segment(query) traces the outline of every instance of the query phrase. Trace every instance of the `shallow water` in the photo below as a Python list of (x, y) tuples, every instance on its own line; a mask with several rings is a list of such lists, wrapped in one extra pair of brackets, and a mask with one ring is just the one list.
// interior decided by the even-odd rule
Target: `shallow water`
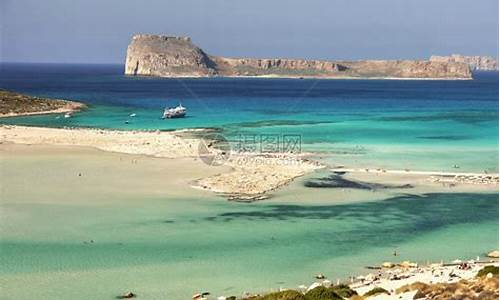
[[(321, 272), (334, 280), (363, 272), (366, 265), (375, 265), (385, 261), (415, 260), (420, 262), (472, 258), (496, 247), (498, 243), (498, 193), (446, 193), (410, 194), (373, 192), (371, 197), (384, 199), (367, 201), (362, 194), (344, 193), (344, 200), (335, 189), (329, 198), (325, 193), (320, 200), (304, 198), (296, 191), (287, 196), (287, 190), (298, 186), (285, 187), (275, 199), (247, 204), (228, 202), (211, 194), (190, 189), (181, 184), (210, 171), (209, 167), (201, 171), (194, 163), (144, 158), (133, 164), (131, 156), (103, 153), (93, 150), (54, 149), (50, 147), (15, 146), (1, 156), (8, 158), (2, 162), (2, 225), (0, 282), (6, 299), (29, 299), (35, 292), (38, 299), (96, 299), (109, 298), (131, 289), (145, 299), (187, 299), (198, 290), (209, 290), (215, 295), (239, 295), (245, 291), (267, 291), (273, 288), (292, 287), (310, 283), (314, 274)], [(182, 172), (169, 172), (181, 164), (185, 165)], [(391, 255), (395, 249), (399, 254), (398, 258)]]
[[(308, 178), (301, 179), (277, 192), (271, 200), (247, 204), (229, 202), (212, 194), (188, 188), (190, 180), (224, 171), (193, 161), (163, 160), (139, 157), (136, 165), (129, 156), (84, 149), (2, 145), (1, 170), (0, 282), (3, 297), (9, 299), (99, 299), (107, 299), (132, 289), (143, 299), (188, 299), (196, 292), (208, 290), (214, 295), (239, 295), (245, 291), (256, 292), (311, 283), (313, 274), (321, 272), (333, 280), (364, 272), (363, 266), (389, 261), (413, 260), (418, 262), (474, 258), (498, 247), (498, 195), (497, 191), (455, 192), (426, 188), (364, 190), (302, 187)], [(67, 120), (53, 115), (2, 119), (0, 123), (61, 127), (72, 126), (124, 129), (170, 129), (214, 126), (235, 143), (241, 135), (260, 137), (265, 134), (300, 135), (302, 151), (319, 151), (322, 162), (351, 166), (427, 170), (456, 170), (453, 165), (460, 165), (460, 171), (498, 171), (498, 74), (480, 74), (472, 81), (300, 80), (276, 79), (164, 79), (124, 77), (120, 66), (27, 65), (0, 65), (0, 87), (37, 95), (81, 100), (91, 107)], [(179, 98), (189, 109), (189, 118), (165, 121), (158, 119), (165, 104), (176, 105)], [(321, 173), (308, 176), (317, 179), (326, 174)], [(392, 257), (394, 249), (401, 255)]]
[[(412, 196), (399, 197), (381, 201), (348, 205), (327, 205), (315, 206), (259, 203), (247, 206), (224, 202), (218, 204), (204, 203), (198, 199), (168, 200), (148, 199), (139, 205), (121, 205), (119, 213), (113, 207), (66, 205), (32, 205), (28, 206), (3, 205), (8, 215), (12, 210), (29, 217), (31, 224), (45, 224), (44, 235), (54, 235), (48, 240), (22, 237), (4, 238), (2, 242), (2, 280), (6, 298), (25, 299), (34, 291), (42, 291), (41, 299), (55, 299), (57, 295), (75, 299), (111, 297), (126, 290), (132, 290), (147, 299), (157, 299), (161, 296), (176, 299), (186, 299), (198, 290), (208, 290), (217, 295), (240, 294), (244, 291), (264, 291), (281, 286), (294, 287), (311, 281), (314, 273), (323, 272), (331, 279), (342, 278), (361, 272), (364, 265), (372, 265), (395, 259), (391, 253), (396, 249), (400, 255), (397, 260), (435, 261), (480, 255), (487, 249), (494, 249), (498, 243), (498, 194), (430, 194), (422, 197)], [(30, 285), (29, 291), (21, 288), (26, 284)]]
[[(361, 80), (236, 79), (222, 78), (200, 79), (166, 79), (122, 76), (123, 67), (110, 65), (59, 65), (3, 64), (0, 74), (0, 87), (36, 95), (80, 100), (90, 105), (89, 109), (68, 119), (52, 115), (3, 119), (0, 123), (52, 126), (74, 126), (125, 129), (157, 129), (168, 130), (181, 128), (216, 127), (237, 147), (244, 141), (246, 146), (260, 150), (269, 134), (277, 136), (280, 149), (285, 148), (284, 135), (299, 136), (302, 151), (322, 151), (326, 162), (353, 166), (427, 170), (454, 170), (453, 166), (458, 165), (462, 171), (481, 172), (498, 172), (498, 73), (478, 73), (472, 81)], [(168, 105), (176, 105), (180, 100), (188, 109), (188, 118), (161, 121), (162, 109)], [(137, 117), (128, 117), (132, 113), (136, 113)]]

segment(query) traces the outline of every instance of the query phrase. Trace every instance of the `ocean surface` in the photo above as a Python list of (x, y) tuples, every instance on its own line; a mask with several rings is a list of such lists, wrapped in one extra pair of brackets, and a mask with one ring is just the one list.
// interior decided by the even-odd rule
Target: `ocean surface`
[[(216, 196), (200, 197), (198, 192), (180, 197), (170, 195), (167, 182), (164, 192), (135, 187), (131, 193), (125, 192), (143, 177), (121, 166), (125, 163), (115, 153), (90, 157), (79, 154), (60, 156), (35, 154), (1, 160), (1, 198), (0, 282), (4, 299), (107, 299), (129, 290), (139, 293), (140, 299), (188, 299), (196, 292), (208, 290), (215, 295), (240, 295), (245, 291), (256, 292), (311, 283), (315, 273), (324, 272), (332, 281), (365, 272), (364, 266), (394, 260), (393, 250), (399, 251), (396, 260), (431, 261), (474, 258), (498, 247), (498, 192), (459, 193), (450, 191), (436, 192), (374, 193), (373, 199), (360, 199), (355, 192), (339, 196), (339, 191), (332, 188), (332, 201), (323, 189), (320, 201), (309, 193), (294, 192), (303, 188), (301, 179), (279, 192), (273, 199), (248, 204), (229, 202)], [(321, 161), (335, 165), (404, 169), (476, 172), (498, 172), (498, 73), (478, 73), (472, 81), (246, 79), (165, 79), (128, 77), (121, 75), (124, 67), (111, 65), (66, 65), (2, 64), (0, 71), (0, 87), (33, 95), (78, 100), (90, 105), (88, 109), (68, 119), (53, 115), (1, 119), (0, 123), (40, 126), (167, 130), (186, 128), (216, 128), (231, 141), (236, 141), (242, 136), (260, 138), (271, 135), (300, 137), (301, 150), (319, 152)], [(180, 100), (188, 109), (187, 119), (160, 120), (164, 106), (176, 106)], [(68, 170), (85, 168), (84, 178), (96, 174), (94, 185), (75, 185)], [(136, 166), (145, 172), (165, 172), (152, 162), (150, 166)]]
[[(459, 166), (461, 171), (498, 172), (498, 73), (479, 73), (470, 81), (364, 80), (231, 79), (227, 78), (199, 79), (169, 79), (123, 76), (123, 65), (58, 65), (2, 64), (0, 72), (0, 87), (34, 95), (77, 100), (89, 104), (89, 109), (68, 119), (52, 115), (3, 119), (1, 123), (63, 127), (96, 127), (100, 128), (169, 130), (183, 128), (219, 128), (229, 141), (256, 139), (258, 149), (262, 137), (268, 135), (289, 135), (300, 136), (301, 151), (322, 151), (324, 161), (352, 166), (408, 169), (457, 171), (455, 166)], [(188, 118), (163, 121), (160, 117), (165, 106), (175, 106), (180, 102), (188, 108)], [(137, 117), (129, 117), (134, 112)]]

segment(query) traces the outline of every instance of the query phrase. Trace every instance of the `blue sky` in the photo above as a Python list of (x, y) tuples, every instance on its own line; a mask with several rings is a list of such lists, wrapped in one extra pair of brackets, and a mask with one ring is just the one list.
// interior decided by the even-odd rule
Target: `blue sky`
[(123, 63), (128, 42), (134, 33), (159, 33), (192, 37), (193, 41), (210, 54), (237, 57), (282, 57), (320, 59), (403, 59), (426, 58), (432, 54), (444, 55), (454, 53), (498, 56), (498, 0), (285, 0), (281, 1), (263, 0), (89, 0), (0, 0), (0, 61), (34, 62)]

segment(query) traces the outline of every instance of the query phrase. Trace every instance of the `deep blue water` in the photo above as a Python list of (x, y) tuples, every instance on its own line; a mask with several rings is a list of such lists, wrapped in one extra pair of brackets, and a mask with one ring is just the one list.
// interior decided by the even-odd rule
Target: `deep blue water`
[[(52, 115), (3, 119), (1, 123), (50, 126), (58, 127), (65, 126), (125, 129), (169, 129), (203, 127), (218, 127), (232, 140), (241, 135), (284, 134), (300, 134), (303, 149), (325, 152), (329, 155), (348, 155), (353, 164), (378, 161), (385, 167), (416, 167), (426, 161), (427, 167), (442, 170), (459, 163), (469, 170), (498, 170), (498, 72), (477, 73), (474, 80), (459, 81), (439, 80), (349, 80), (214, 78), (204, 79), (172, 79), (124, 76), (122, 65), (2, 64), (0, 75), (0, 87), (33, 95), (78, 100), (89, 104), (89, 109), (68, 119)], [(188, 109), (188, 118), (168, 120), (160, 120), (164, 106), (176, 105), (181, 101)], [(392, 146), (389, 153), (383, 147)], [(135, 118), (128, 117), (132, 113), (138, 114)]]

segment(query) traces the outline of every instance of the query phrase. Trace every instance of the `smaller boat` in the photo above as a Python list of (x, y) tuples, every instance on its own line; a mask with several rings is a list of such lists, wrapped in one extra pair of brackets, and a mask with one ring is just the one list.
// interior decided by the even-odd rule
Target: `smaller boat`
[(128, 116), (132, 117), (135, 117), (136, 115), (136, 113), (133, 113)]
[(72, 114), (68, 112), (68, 114), (67, 112), (64, 116), (64, 118), (71, 118), (72, 116)]
[(185, 117), (187, 109), (181, 105), (183, 104), (179, 104), (177, 107), (173, 107), (165, 108), (163, 115), (163, 119), (178, 118), (180, 118)]

